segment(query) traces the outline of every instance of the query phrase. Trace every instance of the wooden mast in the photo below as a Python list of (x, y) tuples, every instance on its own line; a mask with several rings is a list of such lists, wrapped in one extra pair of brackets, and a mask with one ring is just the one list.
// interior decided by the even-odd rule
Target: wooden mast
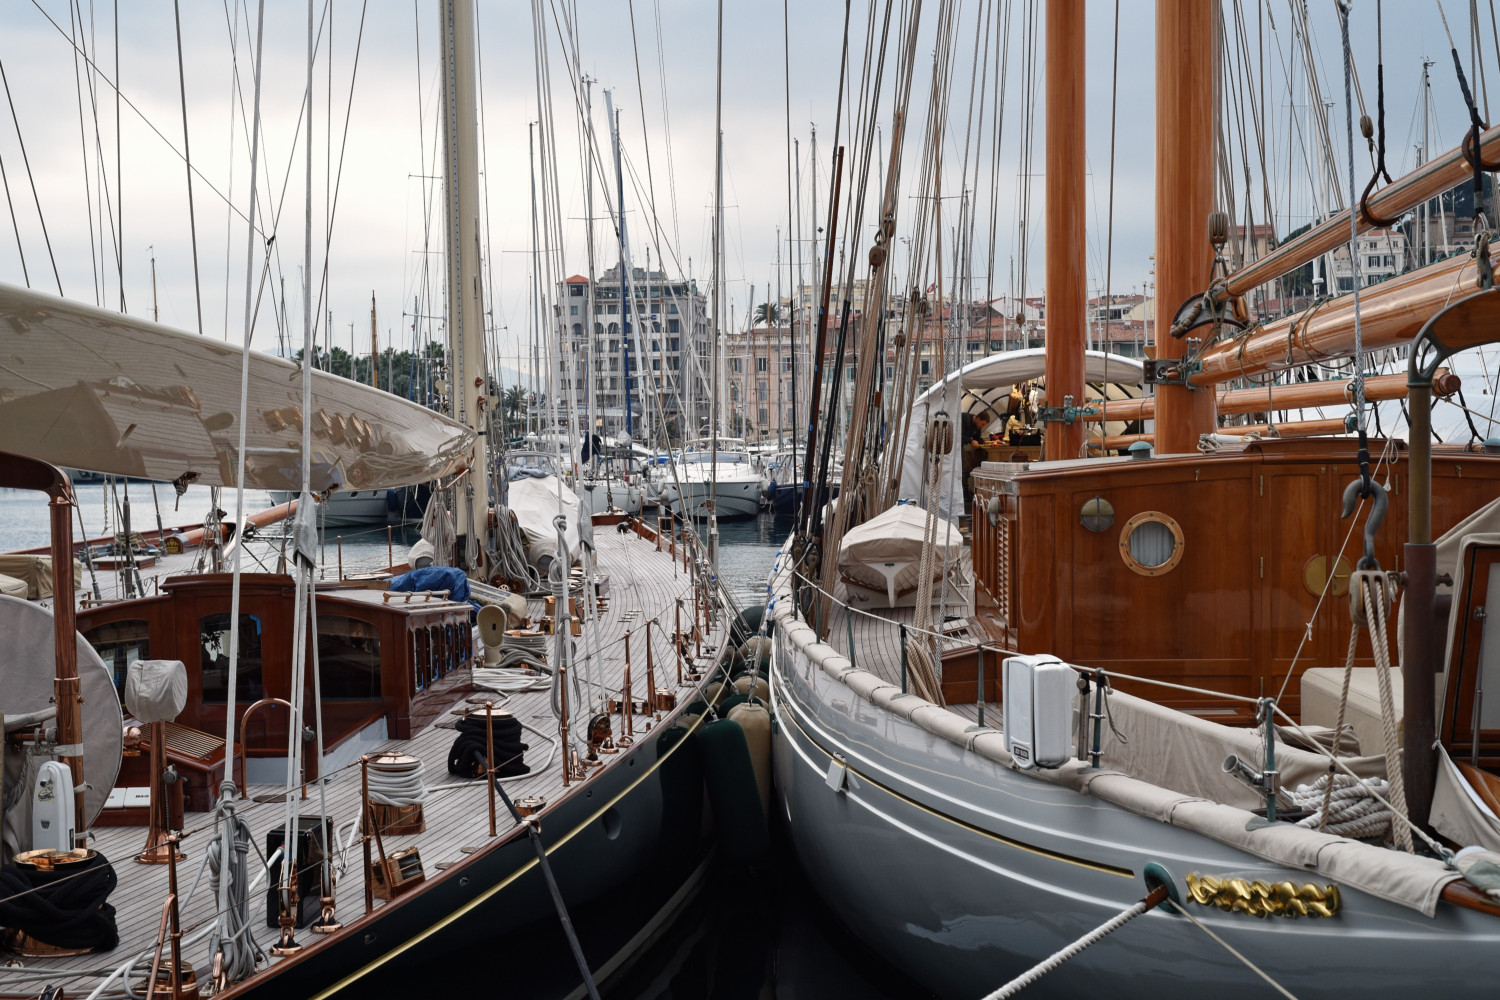
[[(1188, 348), (1187, 339), (1173, 339), (1169, 334), (1175, 309), (1191, 296), (1202, 293), (1211, 274), (1213, 251), (1208, 239), (1207, 222), (1213, 207), (1214, 131), (1212, 126), (1218, 54), (1213, 5), (1197, 0), (1157, 0), (1156, 15), (1156, 143), (1155, 224), (1156, 228), (1155, 359), (1180, 358)], [(1162, 385), (1157, 388), (1156, 441), (1161, 453), (1196, 452), (1199, 435), (1215, 430), (1214, 394), (1178, 385)]]
[[(1075, 405), (1084, 405), (1084, 386), (1087, 289), (1086, 285), (1085, 182), (1085, 13), (1083, 0), (1048, 0), (1045, 24), (1046, 109), (1045, 204), (1047, 251), (1045, 278), (1046, 336), (1045, 375), (1048, 407), (1061, 408), (1069, 396)], [(1044, 457), (1049, 460), (1081, 458), (1085, 431), (1082, 421), (1052, 421), (1045, 426)]]

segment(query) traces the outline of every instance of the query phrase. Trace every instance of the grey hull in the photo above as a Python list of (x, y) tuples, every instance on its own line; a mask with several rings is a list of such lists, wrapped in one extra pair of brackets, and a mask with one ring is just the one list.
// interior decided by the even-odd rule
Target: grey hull
[[(854, 934), (900, 969), (946, 998), (981, 997), (1141, 898), (1146, 892), (1142, 871), (1150, 861), (1164, 866), (1180, 889), (1188, 872), (1279, 882), (1328, 882), (1315, 873), (1279, 867), (1208, 838), (1011, 770), (871, 703), (816, 665), (778, 628), (772, 667), (776, 793), (799, 858), (818, 892)], [(1500, 919), (1441, 903), (1434, 917), (1341, 886), (1342, 907), (1332, 919), (1256, 918), (1190, 904), (1194, 915), (1298, 997), (1494, 997), (1500, 977)], [(1268, 985), (1181, 915), (1154, 910), (1048, 975), (1035, 995), (1128, 998), (1210, 995), (1217, 1000), (1274, 995)], [(837, 791), (827, 776), (836, 754), (847, 768)]]

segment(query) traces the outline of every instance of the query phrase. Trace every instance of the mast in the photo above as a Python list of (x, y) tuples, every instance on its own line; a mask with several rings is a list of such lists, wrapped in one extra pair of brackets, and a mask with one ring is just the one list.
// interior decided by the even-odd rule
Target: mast
[[(593, 370), (593, 360), (597, 347), (595, 339), (595, 301), (596, 260), (595, 256), (593, 202), (593, 157), (586, 148), (584, 158), (586, 166), (585, 205), (586, 222), (587, 278), (585, 305), (586, 318), (583, 324), (583, 345), (580, 349), (579, 367), (584, 373), (586, 388), (586, 412), (589, 418), (586, 440), (590, 443), (590, 461), (596, 476), (598, 468), (598, 457), (592, 436), (599, 423), (595, 391), (595, 374)], [(595, 146), (591, 99), (593, 78), (584, 75), (587, 148)]]
[(475, 448), (462, 484), (462, 501), (455, 504), (457, 544), (455, 564), (474, 574), (482, 572), (487, 548), (480, 536), (486, 534), (489, 496), (486, 423), (481, 403), (486, 393), (482, 322), (483, 308), (475, 233), (478, 219), (478, 196), (473, 17), (473, 0), (441, 0), (444, 34), (442, 64), (444, 87), (445, 168), (444, 179), (447, 226), (447, 299), (453, 370), (451, 404), (453, 417), (475, 432)]
[(376, 303), (375, 293), (372, 289), (371, 303), (371, 386), (378, 388), (378, 360), (379, 354)]
[[(1207, 222), (1214, 205), (1213, 185), (1214, 147), (1211, 141), (1195, 137), (1212, 118), (1217, 76), (1218, 52), (1214, 7), (1199, 0), (1156, 0), (1156, 181), (1155, 185), (1156, 289), (1155, 357), (1159, 360), (1180, 358), (1188, 348), (1187, 340), (1162, 335), (1172, 327), (1171, 311), (1194, 294), (1201, 294), (1212, 265), (1213, 251), (1208, 239)], [(1156, 434), (1159, 453), (1195, 452), (1200, 434), (1215, 430), (1214, 394), (1178, 385), (1158, 385)]]
[(633, 417), (631, 403), (630, 345), (630, 322), (629, 318), (630, 298), (630, 272), (628, 257), (628, 242), (624, 204), (624, 189), (618, 120), (612, 106), (612, 93), (607, 88), (604, 92), (606, 101), (606, 112), (610, 125), (619, 201), (617, 206), (620, 280), (620, 294), (622, 323), (621, 334), (621, 346), (623, 361), (623, 396), (626, 437), (633, 440)]
[[(1048, 0), (1045, 25), (1046, 93), (1046, 214), (1047, 252), (1045, 297), (1047, 326), (1045, 368), (1048, 404), (1054, 411), (1066, 405), (1069, 398), (1080, 407), (1084, 399), (1087, 289), (1086, 285), (1085, 180), (1085, 13), (1083, 0)], [(1080, 458), (1086, 430), (1082, 420), (1052, 419), (1046, 426), (1044, 444), (1047, 461)]]

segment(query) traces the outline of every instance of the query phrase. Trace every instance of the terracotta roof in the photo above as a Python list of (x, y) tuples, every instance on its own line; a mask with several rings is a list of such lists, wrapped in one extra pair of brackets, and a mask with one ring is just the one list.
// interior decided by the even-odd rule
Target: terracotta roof
[(580, 275), (574, 275), (565, 279), (565, 283), (570, 284), (587, 284), (589, 280), (585, 277)]

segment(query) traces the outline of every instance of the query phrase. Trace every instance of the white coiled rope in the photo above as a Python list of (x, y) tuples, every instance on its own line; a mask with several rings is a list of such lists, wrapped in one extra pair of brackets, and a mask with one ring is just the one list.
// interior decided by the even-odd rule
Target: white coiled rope
[(423, 781), (424, 767), (422, 760), (413, 758), (409, 761), (384, 760), (368, 769), (369, 796), (372, 801), (379, 804), (395, 807), (406, 807), (424, 802), (428, 794)]
[(1340, 836), (1363, 838), (1383, 837), (1391, 828), (1392, 813), (1381, 801), (1370, 796), (1372, 791), (1384, 798), (1389, 799), (1389, 783), (1382, 778), (1370, 778), (1361, 782), (1344, 774), (1337, 774), (1329, 791), (1330, 775), (1325, 775), (1310, 785), (1301, 785), (1285, 791), (1298, 808), (1315, 810), (1295, 825), (1310, 829), (1319, 829)]

